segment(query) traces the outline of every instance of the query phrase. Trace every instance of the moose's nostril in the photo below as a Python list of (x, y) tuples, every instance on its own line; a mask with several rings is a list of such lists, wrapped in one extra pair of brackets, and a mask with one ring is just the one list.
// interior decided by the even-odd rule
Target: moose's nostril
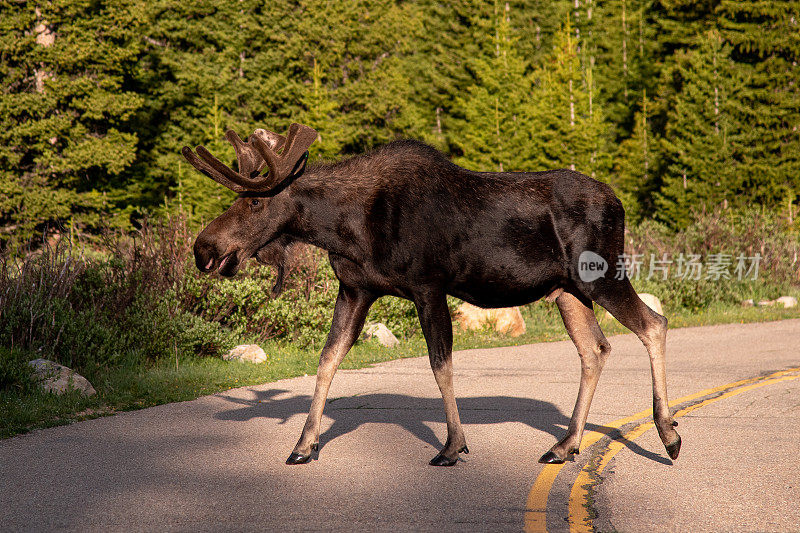
[(212, 257), (205, 266), (204, 270), (209, 270), (211, 269), (214, 262), (214, 258)]

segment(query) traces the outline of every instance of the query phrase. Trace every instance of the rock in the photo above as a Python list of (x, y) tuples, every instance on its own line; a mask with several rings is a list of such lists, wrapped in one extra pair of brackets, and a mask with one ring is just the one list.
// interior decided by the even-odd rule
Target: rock
[[(791, 308), (797, 306), (797, 298), (790, 296), (782, 296), (774, 300), (770, 300), (764, 299), (759, 301), (757, 305), (760, 307), (771, 307), (777, 305), (781, 305), (785, 308)], [(753, 300), (746, 300), (750, 302), (753, 302)], [(744, 301), (742, 305), (745, 305)]]
[(659, 314), (664, 315), (663, 308), (661, 303), (659, 299), (654, 295), (647, 293), (639, 294), (640, 299), (653, 310)]
[(753, 307), (755, 304), (754, 300), (752, 299), (748, 299), (741, 302), (742, 307)]
[(76, 390), (87, 396), (92, 396), (96, 394), (95, 389), (87, 379), (67, 367), (46, 359), (40, 358), (27, 363), (33, 370), (33, 376), (43, 390), (59, 395), (64, 394), (72, 390)]
[(399, 341), (386, 325), (382, 323), (368, 325), (365, 329), (363, 335), (364, 339), (368, 340), (373, 338), (377, 339), (380, 344), (385, 347), (395, 347), (399, 345)]
[(260, 346), (253, 344), (248, 345), (240, 345), (235, 347), (229, 352), (223, 356), (223, 359), (227, 361), (233, 361), (248, 362), (257, 364), (266, 362), (267, 358), (266, 354)]
[(456, 318), (461, 328), (467, 330), (480, 330), (487, 326), (493, 328), (496, 332), (507, 334), (513, 337), (521, 336), (526, 330), (526, 326), (520, 311), (519, 307), (515, 307), (492, 309), (486, 309), (480, 308), (465, 302), (460, 305), (456, 311)]
[[(663, 316), (664, 314), (662, 305), (658, 297), (652, 294), (646, 293), (637, 294), (643, 302), (654, 311)], [(607, 320), (613, 318), (613, 314), (612, 316), (607, 310), (604, 315), (604, 320)]]

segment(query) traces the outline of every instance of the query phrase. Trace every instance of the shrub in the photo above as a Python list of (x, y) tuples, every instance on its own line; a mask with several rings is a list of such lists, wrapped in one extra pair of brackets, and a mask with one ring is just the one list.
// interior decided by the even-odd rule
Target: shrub
[(710, 254), (723, 253), (736, 257), (740, 254), (750, 257), (760, 253), (759, 280), (771, 284), (786, 286), (800, 282), (800, 263), (798, 257), (800, 242), (798, 235), (784, 219), (773, 213), (757, 209), (751, 209), (743, 211), (721, 210), (710, 213), (696, 213), (696, 224), (674, 233), (664, 225), (650, 220), (629, 228), (626, 232), (626, 252), (630, 254), (642, 254), (648, 259), (652, 253), (661, 258), (665, 253), (672, 257), (687, 253), (699, 254), (706, 258)]
[(31, 371), (26, 362), (32, 358), (18, 350), (13, 350), (0, 347), (0, 391), (13, 391), (19, 393), (23, 393), (31, 391), (34, 387)]
[[(201, 275), (191, 271), (186, 276), (181, 299), (183, 307), (207, 321), (221, 324), (242, 336), (257, 341), (278, 340), (291, 342), (301, 346), (321, 345), (325, 342), (332, 319), (339, 284), (323, 251), (308, 246), (296, 246), (290, 254), (283, 294), (274, 299), (268, 295), (274, 282), (274, 271), (251, 260), (234, 279), (222, 279), (215, 275)], [(419, 332), (416, 310), (411, 302), (393, 297), (385, 297), (378, 300), (371, 309), (367, 321), (385, 323), (396, 335), (407, 337)]]
[(0, 260), (0, 345), (18, 348), (34, 356), (44, 356), (76, 369), (89, 377), (103, 367), (135, 365), (180, 351), (206, 355), (216, 354), (234, 345), (237, 337), (218, 323), (209, 323), (181, 308), (177, 297), (185, 280), (191, 240), (186, 227), (180, 219), (170, 219), (159, 225), (147, 226), (132, 237), (108, 236), (105, 246), (86, 255), (76, 251), (67, 239), (59, 240), (23, 257), (3, 256)]

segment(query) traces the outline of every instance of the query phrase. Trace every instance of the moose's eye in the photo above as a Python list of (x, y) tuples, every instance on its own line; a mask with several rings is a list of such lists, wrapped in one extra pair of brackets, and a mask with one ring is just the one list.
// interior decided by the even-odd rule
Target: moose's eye
[(251, 208), (252, 207), (258, 207), (260, 204), (260, 200), (256, 198), (252, 198), (250, 201)]

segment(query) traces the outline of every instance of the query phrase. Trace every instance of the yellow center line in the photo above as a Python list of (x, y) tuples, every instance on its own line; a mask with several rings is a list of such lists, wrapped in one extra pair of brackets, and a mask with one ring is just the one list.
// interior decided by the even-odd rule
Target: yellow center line
[[(557, 476), (566, 464), (544, 465), (527, 497), (524, 528), (527, 533), (540, 532), (546, 532), (546, 510), (549, 493)], [(703, 390), (677, 399), (669, 403), (670, 407), (720, 392), (726, 391), (754, 383), (759, 382), (758, 386), (778, 381), (774, 378), (779, 378), (800, 372), (800, 367), (780, 371), (764, 376), (758, 376)], [(582, 451), (596, 443), (604, 436), (612, 431), (630, 423), (652, 415), (652, 409), (647, 409), (632, 415), (603, 425), (600, 429), (586, 432), (581, 442), (580, 449)], [(650, 422), (641, 425), (624, 436), (623, 439), (631, 440), (638, 437), (654, 424)], [(573, 487), (591, 484), (593, 480), (582, 470), (579, 474)], [(706, 404), (708, 400), (695, 406), (691, 406), (675, 413), (673, 417), (682, 416), (695, 409)], [(588, 517), (588, 513), (576, 519), (576, 524)], [(711, 399), (718, 400), (733, 394), (725, 394)], [(624, 445), (615, 440), (612, 444), (620, 444), (620, 450)], [(794, 379), (800, 376), (796, 375), (785, 379)], [(571, 494), (570, 501), (571, 508), (573, 498)], [(749, 387), (744, 390), (749, 390), (756, 387)], [(574, 512), (570, 508), (570, 515)], [(641, 432), (634, 434), (637, 430)]]
[[(594, 529), (587, 504), (589, 500), (589, 487), (594, 483), (591, 474), (593, 470), (591, 464), (587, 464), (578, 475), (572, 487), (568, 506), (570, 531), (574, 533), (592, 532)], [(673, 418), (678, 418), (707, 405), (751, 390), (776, 383), (800, 378), (800, 374), (793, 375), (783, 375), (731, 390), (719, 395), (686, 407), (673, 414)], [(607, 450), (602, 454), (594, 472), (599, 476), (614, 456), (626, 447), (628, 443), (634, 440), (653, 427), (654, 423), (650, 421), (641, 424), (618, 439), (611, 442)]]

